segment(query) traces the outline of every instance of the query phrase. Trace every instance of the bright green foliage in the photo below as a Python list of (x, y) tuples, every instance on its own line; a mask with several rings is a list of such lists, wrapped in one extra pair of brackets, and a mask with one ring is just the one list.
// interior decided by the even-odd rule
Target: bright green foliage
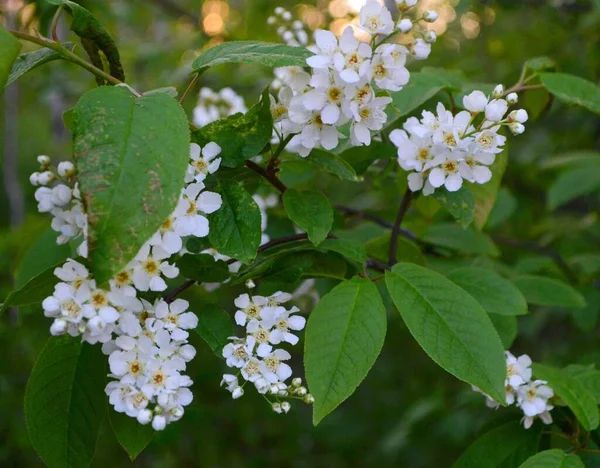
[(540, 73), (539, 75), (544, 86), (550, 93), (566, 103), (580, 106), (590, 111), (600, 114), (600, 87), (589, 81), (573, 75), (562, 73)]
[(104, 284), (136, 255), (143, 243), (151, 237), (172, 212), (178, 200), (189, 158), (189, 132), (186, 116), (176, 100), (163, 93), (135, 98), (127, 89), (102, 87), (86, 93), (80, 100), (75, 108), (73, 135), (75, 158), (83, 202), (87, 210), (89, 227), (88, 240), (91, 269), (99, 285)]
[(498, 333), (505, 349), (510, 349), (518, 333), (518, 325), (516, 316), (500, 315), (498, 314), (490, 313), (489, 317), (494, 327)]
[(581, 167), (563, 172), (550, 187), (547, 194), (547, 205), (550, 211), (565, 204), (576, 198), (600, 191), (600, 166), (595, 167)]
[(597, 403), (600, 404), (600, 371), (596, 370), (593, 365), (588, 366), (575, 364), (567, 366), (564, 370), (572, 377), (576, 378), (595, 398)]
[(176, 261), (176, 264), (179, 269), (182, 276), (200, 282), (221, 282), (226, 280), (230, 275), (227, 264), (221, 260), (217, 260), (208, 254), (200, 254), (196, 255), (186, 254)]
[(310, 51), (301, 47), (294, 47), (282, 44), (270, 43), (255, 41), (233, 41), (220, 44), (210, 48), (194, 60), (192, 66), (195, 71), (200, 73), (210, 67), (221, 64), (230, 63), (256, 63), (270, 67), (275, 67), (294, 66), (305, 67), (307, 58), (313, 55)]
[(477, 300), (488, 313), (504, 315), (523, 315), (527, 313), (527, 304), (525, 299), (517, 287), (507, 280), (490, 270), (474, 267), (464, 267), (452, 271), (447, 277), (466, 291)]
[(217, 356), (221, 357), (223, 348), (229, 341), (228, 338), (234, 334), (232, 321), (230, 316), (216, 304), (204, 304), (201, 311), (197, 313), (198, 319), (198, 324), (196, 331), (200, 336)]
[(476, 300), (455, 284), (439, 274), (425, 268), (411, 264), (398, 264), (390, 272), (386, 272), (386, 285), (393, 300), (409, 330), (427, 354), (443, 368), (458, 378), (476, 386), (499, 402), (504, 403), (504, 381), (506, 373), (503, 347), (499, 337), (485, 311)]
[(309, 157), (305, 158), (298, 158), (302, 161), (321, 170), (331, 173), (341, 179), (357, 182), (363, 179), (357, 175), (353, 167), (340, 155), (320, 149), (316, 149), (311, 152)]
[(270, 107), (268, 93), (264, 92), (260, 102), (255, 105), (245, 114), (239, 113), (211, 123), (193, 132), (192, 140), (202, 146), (209, 142), (215, 142), (223, 149), (219, 155), (222, 159), (222, 165), (228, 167), (238, 167), (243, 165), (245, 161), (259, 154), (271, 140), (273, 122)]
[(600, 422), (600, 416), (595, 396), (576, 378), (571, 376), (568, 371), (554, 368), (539, 364), (534, 364), (532, 368), (534, 377), (548, 382), (548, 384), (554, 391), (574, 413), (578, 420), (585, 429), (589, 431), (597, 428)]
[(512, 421), (489, 431), (479, 438), (471, 445), (467, 449), (454, 464), (452, 468), (484, 468), (516, 467), (536, 453), (541, 435), (541, 425), (537, 425), (526, 431), (518, 421)]
[(221, 208), (208, 216), (210, 225), (209, 239), (213, 247), (219, 252), (224, 255), (235, 258), (245, 263), (249, 262), (254, 259), (261, 240), (261, 225), (260, 210), (251, 196), (239, 182), (224, 180), (220, 182), (215, 191), (221, 195), (223, 203)]
[[(22, 54), (17, 57), (12, 66), (6, 85), (7, 86), (14, 82), (27, 73), (32, 70), (51, 61), (63, 59), (61, 54), (49, 48), (43, 48), (35, 51)], [(72, 43), (63, 43), (64, 48), (72, 48)]]
[(550, 278), (540, 276), (528, 275), (523, 275), (512, 279), (512, 281), (522, 293), (529, 304), (535, 305), (559, 307), (572, 308), (583, 308), (586, 304), (585, 298), (576, 290), (567, 284)]
[[(370, 146), (363, 146), (351, 147), (338, 154), (339, 156), (350, 164), (358, 176), (363, 175), (369, 167), (377, 160), (388, 160), (393, 158), (395, 159), (397, 155), (397, 150), (394, 146), (380, 142), (373, 141)], [(314, 150), (307, 159), (313, 158), (312, 157), (315, 152)]]
[(312, 311), (307, 324), (304, 360), (307, 381), (311, 392), (315, 399), (313, 414), (313, 421), (315, 425), (353, 393), (373, 365), (382, 348), (386, 331), (386, 312), (377, 288), (370, 280), (356, 277), (338, 285), (322, 298), (316, 308)]
[(472, 228), (464, 229), (460, 226), (454, 223), (450, 224), (443, 223), (430, 226), (424, 234), (423, 239), (432, 244), (437, 245), (468, 254), (480, 254), (492, 256), (500, 255), (498, 249), (488, 235), (476, 230)]
[(287, 189), (283, 196), (283, 203), (286, 211), (290, 219), (303, 230), (307, 232), (309, 238), (314, 245), (318, 246), (328, 235), (333, 223), (333, 209), (326, 196), (320, 192), (311, 190), (304, 190), (300, 191), (293, 189)]
[(48, 296), (53, 294), (54, 286), (57, 281), (54, 275), (54, 269), (62, 264), (62, 260), (60, 263), (51, 267), (35, 276), (19, 289), (12, 291), (5, 300), (0, 309), (0, 316), (10, 307), (20, 307), (28, 305), (39, 304)]
[(7, 82), (13, 63), (16, 59), (20, 50), (21, 46), (19, 42), (0, 24), (0, 95), (1, 95)]
[(106, 360), (99, 347), (81, 343), (80, 337), (51, 337), (41, 352), (29, 378), (25, 394), (25, 417), (30, 440), (39, 456), (49, 468), (81, 468), (89, 466), (93, 458), (100, 427), (106, 413), (106, 396), (104, 392), (106, 371), (105, 366)]
[(581, 459), (576, 455), (570, 455), (559, 449), (554, 449), (541, 452), (531, 457), (518, 467), (521, 468), (584, 468), (584, 465)]
[(338, 253), (349, 259), (357, 262), (362, 265), (366, 262), (367, 258), (364, 245), (360, 242), (347, 239), (326, 239), (320, 244), (320, 248), (333, 251)]
[[(399, 262), (414, 263), (420, 265), (426, 265), (426, 259), (418, 245), (405, 237), (399, 236), (397, 239), (397, 244), (396, 261)], [(365, 247), (369, 256), (383, 262), (388, 262), (389, 258), (390, 242), (390, 236), (385, 236), (381, 237), (375, 238), (366, 243)]]
[(112, 430), (118, 442), (128, 455), (132, 463), (137, 457), (146, 447), (150, 443), (156, 432), (150, 425), (141, 425), (137, 420), (122, 413), (117, 413), (112, 407), (108, 407), (108, 413), (109, 419)]
[(473, 222), (474, 216), (474, 203), (473, 194), (465, 186), (461, 190), (454, 192), (450, 192), (446, 190), (439, 190), (434, 193), (433, 196), (456, 220), (464, 229)]

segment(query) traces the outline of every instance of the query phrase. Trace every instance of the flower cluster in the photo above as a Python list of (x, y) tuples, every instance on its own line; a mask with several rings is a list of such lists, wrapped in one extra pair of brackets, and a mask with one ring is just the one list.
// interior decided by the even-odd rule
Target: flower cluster
[(212, 122), (229, 116), (238, 113), (245, 113), (247, 109), (243, 98), (232, 89), (228, 87), (221, 89), (218, 93), (209, 88), (203, 87), (200, 91), (197, 104), (193, 111), (193, 123), (200, 127)]
[(274, 14), (267, 19), (267, 23), (271, 26), (275, 26), (277, 34), (285, 44), (292, 46), (304, 46), (308, 45), (309, 37), (302, 22), (298, 20), (293, 20), (292, 13), (282, 7), (278, 7), (274, 9)]
[[(401, 44), (390, 41), (398, 35), (409, 31), (416, 22), (402, 16), (394, 23), (390, 11), (375, 0), (369, 0), (361, 10), (359, 27), (370, 35), (373, 39), (368, 42), (359, 41), (355, 36), (352, 26), (347, 26), (339, 40), (331, 31), (317, 30), (314, 35), (316, 44), (308, 47), (314, 54), (305, 61), (312, 70), (310, 74), (299, 68), (276, 71), (277, 80), (285, 85), (280, 87), (277, 100), (273, 98), (271, 108), (278, 132), (283, 137), (294, 135), (286, 149), (306, 157), (313, 148), (334, 149), (345, 135), (340, 132), (340, 127), (349, 124), (350, 141), (356, 146), (371, 144), (371, 133), (381, 130), (387, 119), (385, 109), (393, 100), (387, 96), (379, 96), (377, 91), (399, 91), (408, 83), (410, 75), (406, 67), (407, 58), (425, 59), (429, 54), (432, 45), (425, 40), (429, 37), (430, 42), (436, 39), (414, 27), (409, 42)], [(435, 12), (430, 12), (429, 19), (421, 18), (426, 21), (433, 21), (436, 17)], [(404, 5), (400, 12), (404, 14), (411, 7)], [(407, 21), (411, 27), (406, 29)]]
[[(531, 359), (526, 355), (522, 355), (517, 358), (506, 350), (507, 377), (505, 381), (506, 401), (507, 405), (516, 405), (523, 411), (524, 415), (522, 422), (526, 428), (530, 428), (536, 418), (540, 419), (546, 424), (552, 424), (552, 417), (550, 412), (554, 407), (547, 402), (554, 396), (553, 390), (547, 386), (547, 382), (542, 380), (532, 380)], [(486, 395), (486, 405), (491, 408), (496, 409), (500, 406), (498, 403)], [(482, 393), (479, 389), (473, 387), (474, 390)]]
[[(292, 375), (292, 369), (285, 362), (292, 356), (283, 349), (273, 347), (285, 343), (296, 345), (300, 339), (292, 332), (302, 330), (306, 322), (304, 317), (294, 314), (300, 310), (295, 307), (288, 308), (281, 306), (293, 297), (287, 293), (277, 292), (269, 297), (241, 294), (234, 302), (238, 309), (235, 314), (236, 324), (245, 328), (246, 335), (241, 338), (233, 336), (224, 348), (222, 353), (228, 367), (237, 369), (237, 374), (225, 374), (221, 383), (232, 395), (235, 400), (244, 394), (243, 388), (247, 382), (251, 382), (259, 393), (273, 396), (272, 409), (279, 413), (287, 413), (291, 407), (288, 401), (281, 402), (280, 399), (300, 399), (309, 404), (313, 402), (313, 398), (301, 384), (301, 379), (295, 378), (290, 386), (285, 383)], [(240, 386), (240, 379), (244, 381)]]
[[(61, 267), (55, 269), (54, 273), (62, 281), (55, 285), (54, 293), (42, 302), (45, 315), (53, 319), (50, 329), (52, 335), (82, 336), (82, 340), (92, 344), (103, 343), (103, 351), (110, 356), (111, 376), (118, 379), (108, 385), (106, 390), (116, 411), (123, 412), (145, 424), (151, 422), (155, 430), (163, 429), (167, 423), (179, 419), (183, 414), (183, 407), (191, 402), (191, 392), (187, 389), (192, 383), (189, 377), (182, 375), (186, 364), (195, 354), (194, 348), (187, 344), (187, 329), (195, 327), (198, 318), (191, 312), (184, 313), (188, 306), (187, 302), (178, 300), (169, 305), (161, 299), (153, 305), (141, 298), (140, 294), (148, 291), (159, 292), (167, 289), (165, 278), (175, 278), (180, 272), (171, 261), (173, 256), (185, 252), (184, 239), (188, 237), (206, 237), (210, 231), (206, 215), (221, 208), (222, 201), (219, 194), (205, 190), (204, 179), (219, 168), (221, 147), (212, 142), (202, 148), (194, 143), (190, 148), (190, 159), (179, 201), (174, 211), (153, 236), (145, 243), (132, 261), (110, 281), (108, 290), (98, 288), (94, 279), (83, 264), (70, 259)], [(49, 157), (40, 156), (42, 171), (31, 176), (32, 183), (43, 186), (36, 190), (39, 211), (49, 212), (54, 216), (53, 227), (58, 224), (57, 219), (68, 219), (75, 211), (79, 216), (79, 232), (67, 231), (63, 223), (58, 242), (86, 232), (88, 223), (74, 182), (75, 171), (72, 163), (59, 163), (57, 172), (51, 169)], [(87, 249), (79, 248), (81, 257), (87, 257)]]
[(411, 116), (405, 123), (403, 130), (397, 129), (390, 133), (390, 140), (398, 149), (398, 162), (403, 169), (411, 172), (408, 176), (408, 185), (411, 191), (422, 190), (424, 195), (429, 195), (442, 185), (449, 191), (458, 191), (465, 180), (472, 183), (483, 184), (491, 179), (492, 173), (489, 167), (495, 160), (496, 155), (501, 152), (507, 138), (499, 134), (500, 128), (507, 125), (514, 135), (524, 132), (523, 123), (527, 121), (528, 116), (526, 111), (522, 109), (510, 111), (506, 116), (510, 104), (517, 103), (517, 96), (513, 93), (509, 94), (506, 99), (501, 98), (504, 91), (500, 84), (489, 98), (482, 91), (475, 91), (464, 97), (463, 104), (466, 110), (453, 115), (441, 102), (437, 104), (436, 114), (428, 111), (423, 111), (421, 120)]

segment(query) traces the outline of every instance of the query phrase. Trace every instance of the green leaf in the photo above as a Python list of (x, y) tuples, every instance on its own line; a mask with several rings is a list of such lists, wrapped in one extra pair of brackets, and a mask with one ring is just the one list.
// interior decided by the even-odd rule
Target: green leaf
[(222, 357), (222, 351), (225, 345), (229, 342), (228, 338), (234, 335), (233, 324), (230, 316), (216, 304), (207, 304), (202, 306), (202, 311), (197, 314), (198, 318), (198, 323), (196, 331), (218, 357)]
[(180, 269), (180, 274), (189, 279), (192, 279), (198, 282), (222, 282), (228, 279), (230, 275), (227, 264), (221, 260), (217, 260), (212, 256), (208, 254), (200, 254), (196, 255), (186, 254), (176, 261), (176, 266)]
[(465, 228), (474, 221), (474, 198), (472, 192), (465, 187), (460, 190), (455, 192), (450, 192), (446, 190), (438, 190), (432, 195), (456, 220), (463, 228)]
[[(399, 236), (397, 239), (397, 244), (396, 261), (399, 262), (413, 263), (424, 266), (426, 263), (426, 259), (418, 245), (405, 237)], [(370, 240), (365, 244), (366, 250), (368, 255), (378, 260), (386, 263), (389, 261), (390, 241), (390, 235), (387, 235)]]
[(567, 171), (562, 173), (550, 187), (547, 196), (547, 205), (548, 209), (553, 210), (567, 203), (576, 198), (600, 191), (600, 166), (596, 167), (581, 167)]
[(516, 316), (501, 315), (491, 313), (489, 317), (500, 338), (505, 349), (510, 349), (518, 333), (518, 325)]
[(386, 313), (382, 300), (376, 287), (371, 280), (356, 277), (339, 284), (323, 297), (310, 315), (307, 326), (304, 358), (307, 382), (315, 401), (313, 409), (313, 421), (315, 425), (351, 395), (366, 376), (379, 354), (384, 342), (386, 330)]
[(138, 422), (136, 418), (130, 417), (123, 413), (117, 413), (112, 407), (108, 409), (109, 419), (114, 435), (121, 446), (126, 452), (132, 462), (136, 459), (139, 454), (144, 450), (151, 441), (156, 431), (149, 425), (143, 425)]
[(101, 424), (106, 411), (105, 380), (105, 359), (99, 346), (92, 346), (86, 343), (82, 344), (80, 337), (51, 337), (42, 350), (31, 372), (25, 392), (24, 410), (26, 423), (31, 443), (42, 460), (50, 468), (77, 468), (89, 466), (93, 458)]
[(570, 376), (575, 378), (583, 385), (585, 389), (593, 395), (597, 403), (600, 404), (600, 371), (596, 370), (593, 366), (575, 365), (570, 365), (564, 369)]
[(455, 224), (442, 223), (430, 226), (426, 231), (422, 239), (429, 243), (447, 248), (468, 254), (477, 254), (495, 256), (499, 255), (498, 249), (489, 236), (481, 232), (471, 228), (465, 229)]
[(71, 250), (68, 244), (57, 245), (56, 240), (59, 233), (48, 227), (34, 242), (23, 257), (17, 271), (15, 286), (18, 290), (26, 285), (32, 278), (52, 267), (52, 269), (58, 264), (66, 260), (71, 255)]
[(202, 146), (210, 142), (218, 143), (222, 150), (219, 156), (222, 158), (222, 165), (233, 168), (242, 166), (246, 160), (251, 159), (262, 151), (271, 139), (273, 122), (270, 109), (268, 92), (264, 91), (261, 101), (255, 105), (245, 114), (238, 113), (208, 124), (193, 132), (192, 140)]
[(320, 149), (314, 149), (307, 158), (301, 158), (302, 161), (319, 169), (330, 173), (343, 180), (347, 180), (355, 182), (362, 181), (362, 177), (358, 177), (353, 167), (339, 155)]
[(62, 261), (55, 265), (49, 268), (43, 272), (32, 278), (22, 287), (10, 293), (0, 308), (0, 316), (10, 307), (20, 307), (29, 305), (40, 304), (48, 296), (53, 294), (55, 284), (59, 281), (54, 274), (54, 269), (58, 266), (62, 265)]
[(518, 421), (512, 421), (495, 428), (486, 433), (469, 446), (466, 450), (454, 464), (452, 468), (498, 468), (503, 467), (512, 468), (518, 466), (537, 451), (541, 434), (541, 425), (536, 425), (527, 431)]
[(490, 167), (492, 174), (492, 179), (488, 182), (484, 184), (467, 184), (469, 190), (473, 193), (475, 206), (474, 209), (474, 226), (478, 229), (482, 229), (486, 223), (491, 212), (495, 204), (501, 182), (507, 166), (508, 158), (508, 154), (506, 150), (496, 156), (495, 162)]
[(195, 72), (201, 73), (209, 67), (226, 63), (256, 63), (274, 68), (279, 67), (291, 66), (306, 67), (306, 59), (314, 54), (303, 47), (295, 47), (282, 44), (253, 41), (233, 41), (223, 43), (210, 48), (203, 53), (194, 60), (192, 67)]
[(562, 73), (540, 73), (541, 82), (548, 91), (559, 99), (569, 104), (577, 105), (595, 113), (600, 114), (600, 87), (592, 82), (573, 75)]
[(7, 82), (12, 67), (19, 53), (21, 46), (18, 40), (16, 40), (0, 23), (0, 95), (1, 95)]
[(536, 378), (547, 381), (549, 386), (553, 389), (554, 393), (559, 396), (572, 411), (578, 420), (586, 430), (590, 431), (596, 429), (600, 422), (600, 416), (595, 396), (590, 393), (579, 380), (570, 376), (567, 371), (535, 363), (532, 366), (533, 373)]
[(540, 169), (550, 169), (563, 168), (572, 169), (584, 166), (588, 167), (589, 166), (600, 166), (600, 152), (589, 150), (582, 150), (580, 151), (572, 151), (555, 156), (543, 161), (540, 161)]
[(337, 252), (347, 258), (362, 264), (366, 263), (367, 257), (364, 245), (357, 241), (346, 239), (326, 239), (318, 246), (322, 249), (329, 250)]
[(517, 199), (507, 188), (501, 188), (498, 192), (496, 201), (487, 219), (486, 226), (489, 229), (493, 229), (499, 227), (513, 215), (517, 209), (518, 203)]
[(584, 465), (581, 459), (575, 455), (569, 455), (565, 453), (560, 449), (553, 449), (540, 452), (526, 460), (519, 468), (584, 468)]
[(105, 56), (109, 66), (109, 74), (121, 81), (125, 81), (125, 75), (121, 64), (119, 52), (113, 39), (108, 32), (90, 12), (78, 4), (74, 2), (66, 0), (62, 0), (53, 3), (63, 6), (72, 15), (71, 30), (81, 38), (82, 45), (88, 54), (92, 63), (100, 69), (104, 69), (102, 59), (98, 52), (101, 51)]
[(261, 240), (261, 216), (259, 208), (251, 196), (239, 182), (222, 180), (215, 190), (221, 195), (223, 203), (221, 208), (208, 216), (210, 224), (209, 240), (214, 248), (220, 253), (247, 263), (254, 259)]
[(287, 189), (283, 195), (283, 205), (289, 217), (298, 227), (307, 232), (309, 238), (314, 245), (318, 245), (326, 238), (330, 231), (333, 223), (333, 209), (327, 197), (320, 192), (311, 190), (305, 190)]
[(88, 215), (89, 229), (88, 238), (91, 269), (99, 285), (104, 284), (136, 255), (143, 244), (154, 234), (173, 211), (178, 200), (189, 158), (189, 128), (185, 113), (177, 101), (164, 94), (157, 94), (135, 98), (126, 89), (119, 87), (101, 87), (86, 93), (75, 106), (73, 127), (75, 159), (82, 196)]
[(458, 378), (478, 387), (484, 392), (503, 404), (505, 399), (504, 384), (506, 369), (503, 345), (488, 316), (476, 300), (451, 281), (435, 272), (413, 264), (401, 264), (396, 265), (391, 272), (386, 272), (386, 284), (393, 301), (403, 318), (410, 332), (429, 356), (444, 369)]
[(556, 69), (557, 65), (554, 60), (546, 56), (542, 56), (538, 57), (535, 57), (526, 61), (524, 64), (525, 71), (531, 71), (537, 73), (544, 71), (552, 70)]
[[(358, 176), (362, 176), (373, 163), (377, 160), (386, 160), (397, 157), (397, 149), (392, 145), (383, 143), (383, 142), (372, 141), (371, 145), (367, 146), (358, 146), (349, 148), (339, 154), (342, 159), (348, 162)], [(319, 150), (313, 150), (308, 159)]]
[(485, 310), (489, 313), (504, 315), (523, 315), (527, 313), (527, 302), (517, 287), (507, 280), (490, 270), (474, 267), (464, 267), (452, 271), (447, 277), (466, 291), (480, 303)]
[(577, 326), (584, 332), (592, 332), (597, 324), (600, 313), (600, 291), (594, 285), (589, 285), (583, 288), (582, 292), (587, 303), (587, 306), (583, 308), (573, 308), (570, 312)]
[(539, 276), (529, 275), (523, 275), (512, 279), (512, 281), (522, 293), (529, 304), (544, 306), (571, 308), (582, 308), (586, 306), (585, 298), (576, 290), (567, 284), (553, 279)]
[[(63, 59), (63, 57), (60, 53), (48, 48), (43, 48), (35, 51), (26, 53), (19, 55), (13, 64), (6, 85), (7, 86), (14, 82), (27, 73), (36, 68), (46, 63), (56, 60)], [(70, 49), (73, 45), (67, 42), (62, 44), (65, 48)]]

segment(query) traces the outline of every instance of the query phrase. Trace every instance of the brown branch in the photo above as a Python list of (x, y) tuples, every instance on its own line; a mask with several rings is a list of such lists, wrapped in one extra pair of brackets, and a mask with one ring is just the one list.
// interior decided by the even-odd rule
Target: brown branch
[(407, 188), (400, 204), (394, 225), (392, 227), (392, 231), (390, 243), (390, 247), (388, 264), (391, 268), (396, 262), (396, 258), (398, 243), (398, 236), (400, 232), (400, 226), (413, 198), (413, 192)]
[(245, 164), (248, 168), (256, 172), (272, 184), (276, 188), (282, 193), (287, 190), (287, 186), (281, 182), (273, 171), (268, 171), (256, 163), (248, 159)]
[(197, 73), (190, 82), (188, 86), (185, 90), (182, 96), (179, 101), (179, 104), (182, 105), (185, 99), (189, 93), (193, 88), (199, 78), (201, 74)]

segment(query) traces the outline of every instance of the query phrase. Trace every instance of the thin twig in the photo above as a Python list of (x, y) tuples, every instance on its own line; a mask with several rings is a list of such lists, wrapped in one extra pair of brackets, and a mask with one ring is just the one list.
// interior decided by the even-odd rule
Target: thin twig
[(517, 85), (507, 90), (503, 93), (503, 96), (506, 96), (511, 93), (529, 90), (540, 89), (544, 87), (541, 83), (536, 85)]
[(266, 170), (268, 174), (276, 175), (278, 158), (294, 136), (294, 134), (289, 134), (286, 138), (282, 140), (273, 154), (267, 166)]
[(59, 41), (57, 34), (57, 30), (58, 22), (63, 10), (63, 6), (61, 5), (60, 5), (54, 15), (51, 25), (51, 35), (52, 39), (56, 42), (60, 42)]
[(271, 183), (275, 187), (282, 193), (287, 190), (287, 186), (281, 182), (278, 178), (275, 173), (269, 172), (256, 163), (248, 159), (245, 164), (248, 168), (256, 172)]
[(396, 262), (396, 258), (398, 243), (398, 236), (400, 231), (400, 227), (404, 217), (410, 205), (413, 196), (413, 192), (408, 188), (405, 192), (399, 207), (395, 222), (392, 228), (392, 233), (390, 243), (390, 247), (388, 264), (391, 268)]
[(534, 251), (546, 256), (552, 259), (565, 275), (568, 280), (573, 284), (577, 284), (577, 277), (560, 254), (554, 250), (531, 241), (527, 241), (509, 238), (504, 236), (495, 235), (491, 237), (496, 242), (516, 247), (519, 247)]
[(192, 89), (201, 75), (200, 73), (196, 73), (195, 75), (188, 85), (179, 101), (180, 104), (184, 104), (183, 103), (188, 94)]
[[(339, 211), (345, 214), (355, 216), (364, 219), (369, 220), (383, 227), (391, 229), (394, 225), (392, 223), (384, 219), (369, 213), (349, 207), (342, 205), (335, 205), (335, 208)], [(423, 243), (415, 234), (408, 230), (400, 227), (399, 234), (417, 243)]]

